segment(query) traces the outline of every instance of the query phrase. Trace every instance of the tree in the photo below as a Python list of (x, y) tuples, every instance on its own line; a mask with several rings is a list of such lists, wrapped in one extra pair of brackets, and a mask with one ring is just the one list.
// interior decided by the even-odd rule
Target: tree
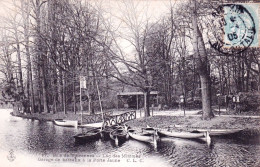
[[(128, 1), (124, 1), (118, 5), (120, 5), (124, 11), (121, 16), (122, 24), (126, 27), (124, 31), (128, 33), (120, 34), (121, 33), (115, 34), (115, 30), (108, 29), (111, 35), (112, 40), (113, 38), (114, 51), (110, 49), (110, 61), (115, 69), (115, 73), (110, 75), (115, 78), (124, 84), (137, 88), (137, 90), (141, 90), (144, 94), (144, 108), (146, 117), (150, 116), (150, 112), (149, 108), (150, 104), (150, 92), (154, 89), (152, 84), (151, 69), (149, 69), (149, 65), (152, 59), (146, 50), (146, 44), (148, 37), (148, 33), (152, 26), (149, 21), (149, 18), (145, 16), (147, 13), (142, 14), (144, 15), (138, 15), (137, 12), (142, 6), (143, 4), (139, 2)], [(123, 52), (122, 46), (117, 43), (121, 40), (124, 41), (133, 47), (132, 59), (129, 59), (130, 56)], [(124, 69), (121, 67), (118, 66), (124, 66)]]
[(212, 118), (214, 115), (211, 108), (211, 88), (210, 77), (210, 73), (208, 65), (208, 60), (204, 42), (202, 36), (201, 32), (198, 27), (197, 16), (197, 7), (196, 0), (192, 1), (193, 7), (192, 23), (193, 31), (193, 48), (196, 61), (197, 59), (196, 63), (199, 75), (200, 75), (201, 87), (202, 97), (202, 101), (203, 119), (205, 119)]

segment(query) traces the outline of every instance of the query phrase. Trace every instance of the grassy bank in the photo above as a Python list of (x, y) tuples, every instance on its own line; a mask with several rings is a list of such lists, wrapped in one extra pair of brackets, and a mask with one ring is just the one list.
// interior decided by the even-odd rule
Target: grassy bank
[(181, 116), (155, 116), (153, 117), (145, 118), (141, 118), (134, 120), (129, 121), (127, 124), (132, 127), (136, 129), (139, 129), (148, 125), (152, 127), (161, 128), (165, 128), (169, 127), (173, 129), (176, 124), (177, 126), (182, 128), (177, 128), (184, 130), (188, 128), (211, 128), (222, 129), (220, 128), (231, 129), (237, 128), (244, 129), (242, 133), (250, 133), (251, 135), (260, 134), (260, 119), (258, 118), (243, 118), (221, 117), (216, 117), (210, 120), (202, 120), (201, 117), (197, 116), (185, 116), (187, 117)]

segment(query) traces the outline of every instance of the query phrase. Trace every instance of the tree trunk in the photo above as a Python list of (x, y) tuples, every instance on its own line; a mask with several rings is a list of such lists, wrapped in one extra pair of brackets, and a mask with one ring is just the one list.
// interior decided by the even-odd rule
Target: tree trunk
[(17, 39), (17, 55), (18, 63), (17, 61), (18, 65), (18, 72), (19, 76), (18, 80), (19, 78), (19, 82), (18, 89), (20, 98), (23, 98), (19, 100), (23, 100), (24, 96), (24, 92), (23, 81), (22, 68), (20, 49), (20, 45), (18, 40), (18, 36), (15, 37), (17, 37), (16, 41)]
[[(37, 97), (35, 101), (36, 101), (36, 104), (37, 110), (40, 114), (42, 111), (42, 85), (40, 77), (40, 68), (38, 64), (36, 64), (36, 68), (35, 75), (39, 77), (36, 78), (36, 88), (35, 86), (36, 97)], [(36, 59), (38, 62), (38, 57)]]
[(197, 60), (196, 64), (197, 66), (198, 72), (200, 76), (201, 85), (202, 99), (203, 119), (208, 119), (214, 117), (214, 115), (211, 109), (211, 88), (210, 77), (208, 67), (208, 62), (206, 52), (205, 45), (203, 41), (202, 35), (198, 27), (197, 20), (196, 4), (196, 0), (192, 0), (194, 11), (192, 19), (193, 33), (193, 48), (195, 57)]
[(51, 88), (52, 86), (52, 100), (53, 98), (52, 107), (52, 114), (57, 113), (57, 77), (56, 70), (55, 66), (53, 66), (52, 73), (52, 77), (51, 79), (52, 83)]
[(209, 77), (206, 75), (200, 75), (202, 94), (202, 105), (203, 115), (203, 119), (207, 119), (212, 117), (213, 115), (212, 111), (211, 110), (211, 100), (210, 96), (211, 98), (210, 89), (210, 82), (209, 84), (210, 80)]
[(58, 80), (58, 92), (59, 106), (59, 110), (61, 111), (65, 110), (63, 108), (63, 78), (62, 71), (63, 70), (59, 69)]
[(75, 115), (76, 113), (76, 94), (75, 90), (76, 92), (75, 86), (74, 73), (73, 74), (73, 86), (72, 84), (73, 88), (73, 111)]
[(48, 107), (47, 91), (46, 79), (45, 74), (45, 68), (43, 67), (44, 65), (44, 63), (43, 63), (40, 68), (42, 76), (41, 80), (42, 84), (42, 92), (43, 92), (42, 94), (43, 98), (42, 96), (43, 100), (43, 107), (44, 113), (48, 113), (49, 112)]
[(30, 100), (30, 106), (31, 110), (30, 111), (31, 113), (35, 113), (35, 102), (34, 91), (32, 77), (32, 69), (30, 53), (29, 46), (29, 18), (30, 14), (29, 11), (30, 1), (27, 1), (27, 3), (21, 3), (22, 12), (22, 16), (24, 24), (24, 29), (25, 51), (27, 63), (27, 75), (28, 81), (27, 79), (28, 87), (27, 85), (28, 91), (28, 97)]
[(36, 0), (36, 12), (35, 10), (36, 18), (36, 34), (37, 34), (36, 38), (36, 42), (39, 67), (39, 73), (41, 77), (42, 93), (42, 98), (44, 113), (48, 113), (48, 109), (47, 92), (46, 88), (47, 89), (45, 73), (46, 57), (47, 56), (43, 55), (43, 43), (41, 39), (40, 34), (42, 30), (41, 19), (41, 11), (40, 6), (41, 8), (41, 4), (40, 0)]
[(150, 115), (150, 107), (149, 109), (150, 103), (150, 91), (147, 89), (145, 89), (144, 96), (144, 105), (145, 117), (149, 117)]
[(52, 93), (53, 102), (52, 109), (53, 113), (56, 113), (57, 111), (57, 95), (58, 97), (57, 85), (58, 81), (57, 80), (57, 69), (55, 65), (57, 60), (56, 51), (57, 53), (57, 44), (56, 40), (57, 40), (56, 36), (57, 32), (55, 23), (56, 19), (55, 16), (56, 0), (48, 0), (48, 21), (49, 25), (48, 30), (49, 30), (51, 39), (50, 40), (50, 45), (48, 59), (51, 63), (52, 69), (51, 74), (52, 72), (52, 78), (51, 76), (52, 83), (51, 81), (52, 85), (49, 87), (52, 87), (53, 92)]
[(29, 96), (31, 109), (31, 113), (35, 113), (35, 103), (34, 90), (32, 78), (32, 73), (31, 60), (29, 50), (29, 39), (26, 39), (26, 46), (25, 44), (26, 54), (27, 61), (28, 65), (27, 63), (28, 77), (28, 81), (27, 81), (29, 84), (29, 90), (30, 88), (29, 93), (30, 95)]
[(64, 114), (67, 114), (66, 101), (66, 74), (64, 71), (63, 76), (63, 85), (62, 90), (63, 88), (63, 95), (62, 93), (63, 99), (63, 103), (62, 101), (63, 105), (63, 110)]
[(88, 109), (90, 113), (91, 114), (95, 114), (95, 109), (94, 111), (93, 103), (91, 97), (92, 96), (88, 96)]

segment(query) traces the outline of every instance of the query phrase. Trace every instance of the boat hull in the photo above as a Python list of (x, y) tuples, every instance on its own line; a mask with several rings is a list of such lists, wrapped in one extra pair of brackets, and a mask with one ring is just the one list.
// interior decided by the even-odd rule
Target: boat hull
[(101, 137), (101, 133), (100, 129), (95, 129), (84, 133), (80, 133), (73, 136), (75, 140), (75, 142), (81, 142), (79, 143), (87, 142), (95, 140), (97, 140)]
[(144, 133), (153, 134), (155, 133), (155, 129), (151, 127), (145, 127), (147, 128), (142, 128), (142, 130)]
[(97, 123), (92, 123), (79, 125), (78, 127), (82, 128), (86, 128), (84, 127), (89, 128), (87, 127), (94, 128), (99, 128), (103, 126), (103, 122), (99, 122)]
[(212, 136), (216, 136), (227, 135), (236, 133), (242, 131), (242, 129), (195, 129), (200, 132), (204, 132), (208, 131), (209, 135)]
[(118, 141), (123, 141), (127, 140), (128, 136), (127, 131), (122, 128), (119, 128), (111, 132), (110, 133), (110, 137), (112, 140), (116, 140), (117, 137)]
[(204, 133), (198, 132), (182, 132), (172, 131), (160, 130), (158, 131), (159, 135), (173, 137), (179, 138), (190, 139), (195, 139), (202, 138), (204, 137)]
[(109, 139), (110, 137), (110, 133), (120, 127), (118, 125), (114, 125), (112, 126), (106, 126), (102, 131), (102, 135), (105, 139)]
[(56, 125), (66, 127), (77, 127), (78, 125), (78, 121), (67, 120), (59, 119), (55, 119), (54, 122)]
[(130, 137), (136, 140), (144, 142), (153, 143), (154, 141), (154, 137), (157, 137), (153, 135), (155, 134), (151, 134), (147, 133), (145, 134), (136, 132), (135, 130), (129, 130), (128, 133)]

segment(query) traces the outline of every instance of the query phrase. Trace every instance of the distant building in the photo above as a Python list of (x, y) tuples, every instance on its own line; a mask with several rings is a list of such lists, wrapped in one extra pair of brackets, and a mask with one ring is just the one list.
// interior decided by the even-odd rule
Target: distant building
[[(142, 92), (121, 92), (117, 94), (117, 107), (120, 108), (129, 108), (138, 109), (143, 107), (144, 105), (144, 93)], [(159, 95), (158, 91), (151, 91), (150, 94), (150, 106), (155, 105), (153, 106), (158, 106), (158, 101)]]

